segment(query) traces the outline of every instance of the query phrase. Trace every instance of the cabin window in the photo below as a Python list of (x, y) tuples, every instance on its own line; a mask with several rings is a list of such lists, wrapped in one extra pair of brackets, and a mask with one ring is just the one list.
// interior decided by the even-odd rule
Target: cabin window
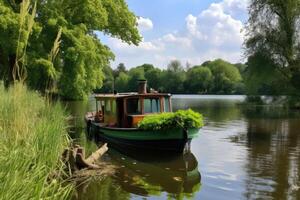
[(114, 114), (116, 114), (116, 101), (115, 100), (111, 100), (111, 112)]
[(100, 107), (102, 108), (99, 108), (103, 111), (104, 111), (105, 101), (103, 100), (101, 101), (100, 102)]
[(105, 100), (105, 110), (106, 112), (110, 112), (111, 110), (111, 104), (110, 100)]
[(127, 104), (126, 106), (128, 115), (129, 114), (141, 114), (140, 104), (140, 100), (137, 98), (130, 98), (131, 99), (127, 99), (126, 103)]
[(164, 100), (164, 111), (166, 112), (170, 112), (169, 98), (170, 97), (165, 97)]
[(96, 100), (96, 111), (101, 111), (99, 110), (103, 111), (103, 107), (105, 104), (106, 103), (102, 100)]
[(160, 110), (160, 102), (159, 98), (147, 98), (145, 99), (144, 100), (144, 113), (153, 113), (160, 112), (161, 108)]

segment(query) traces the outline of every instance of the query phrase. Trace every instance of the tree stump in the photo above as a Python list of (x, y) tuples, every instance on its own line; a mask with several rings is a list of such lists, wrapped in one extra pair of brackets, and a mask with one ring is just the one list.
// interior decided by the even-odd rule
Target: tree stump
[(72, 173), (79, 170), (86, 169), (98, 169), (101, 167), (95, 163), (103, 156), (108, 149), (107, 144), (102, 145), (98, 150), (93, 153), (87, 158), (85, 158), (85, 152), (84, 148), (77, 145), (70, 149), (66, 149), (63, 153), (62, 158), (64, 162), (68, 167)]

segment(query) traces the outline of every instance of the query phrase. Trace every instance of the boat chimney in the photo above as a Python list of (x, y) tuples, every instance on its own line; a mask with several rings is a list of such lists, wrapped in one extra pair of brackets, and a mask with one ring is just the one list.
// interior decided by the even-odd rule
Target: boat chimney
[(146, 94), (147, 92), (147, 80), (138, 80), (138, 93), (141, 94)]

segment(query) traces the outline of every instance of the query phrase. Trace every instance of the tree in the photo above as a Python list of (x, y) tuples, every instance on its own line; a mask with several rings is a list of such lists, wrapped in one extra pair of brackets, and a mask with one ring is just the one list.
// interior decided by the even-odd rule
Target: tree
[(119, 76), (119, 73), (124, 72), (122, 73), (127, 73), (126, 67), (124, 63), (119, 63), (119, 66), (118, 64), (117, 69), (113, 70), (114, 77), (117, 78), (115, 77)]
[[(104, 78), (102, 70), (104, 66), (107, 66), (114, 56), (108, 47), (102, 44), (96, 35), (96, 31), (101, 31), (109, 35), (120, 39), (128, 43), (137, 45), (141, 39), (137, 28), (136, 17), (133, 13), (129, 11), (125, 0), (79, 0), (75, 1), (71, 0), (60, 1), (50, 0), (41, 0), (37, 2), (37, 13), (35, 16), (35, 22), (28, 44), (25, 67), (27, 74), (27, 81), (30, 86), (35, 89), (41, 89), (40, 86), (50, 79), (55, 79), (50, 82), (57, 83), (57, 89), (60, 95), (67, 98), (78, 99), (82, 99), (95, 88), (101, 87)], [(0, 73), (0, 77), (6, 82), (12, 82), (11, 74), (12, 68), (16, 60), (16, 48), (18, 44), (18, 38), (20, 26), (19, 19), (23, 19), (20, 16), (20, 3), (15, 3), (20, 1), (10, 1), (0, 0), (0, 64), (1, 68)], [(55, 60), (53, 60), (53, 66), (48, 62), (49, 54), (53, 47), (53, 43), (60, 30), (62, 30), (60, 41), (59, 51)], [(39, 73), (36, 71), (42, 71), (45, 73)], [(32, 5), (29, 10), (33, 9)]]
[(244, 74), (244, 80), (246, 84), (247, 94), (258, 95), (276, 95), (288, 93), (290, 89), (289, 87), (290, 85), (286, 79), (286, 77), (274, 68), (274, 64), (271, 58), (262, 53), (257, 53), (248, 58), (248, 66)]
[(103, 86), (101, 88), (97, 88), (96, 91), (97, 92), (109, 93), (113, 93), (114, 81), (115, 81), (114, 79), (113, 70), (108, 66), (104, 66), (103, 70), (104, 76), (105, 77), (103, 82)]
[(185, 82), (185, 90), (189, 92), (194, 94), (203, 93), (207, 93), (209, 90), (211, 86), (213, 79), (212, 73), (210, 69), (206, 67), (198, 66), (194, 66), (194, 67), (187, 71), (187, 78)]
[(239, 72), (239, 71), (234, 65), (220, 59), (217, 59), (217, 60), (207, 63), (207, 66), (211, 71), (213, 75), (213, 83), (212, 92), (215, 93), (221, 93), (230, 94), (234, 92), (235, 86), (238, 83), (242, 81), (242, 78)]
[(156, 90), (160, 90), (162, 89), (162, 85), (161, 81), (162, 73), (160, 69), (152, 67), (154, 68), (146, 71), (145, 72), (145, 78), (148, 82), (148, 86), (151, 88), (155, 89)]
[(233, 65), (239, 70), (239, 71), (242, 76), (245, 72), (247, 67), (247, 65), (242, 63), (241, 63), (237, 63)]
[(186, 75), (182, 65), (181, 65), (180, 61), (176, 60), (172, 60), (168, 65), (167, 70), (162, 73), (162, 84), (164, 87), (164, 92), (180, 93), (184, 93), (184, 82), (186, 78)]
[[(251, 0), (249, 11), (250, 16), (248, 21), (247, 30), (248, 37), (245, 43), (247, 49), (246, 54), (248, 57), (248, 70), (251, 71), (251, 79), (255, 76), (261, 77), (260, 82), (264, 82), (265, 79), (275, 81), (279, 79), (284, 81), (285, 83), (289, 83), (294, 89), (300, 91), (300, 42), (299, 38), (300, 2), (299, 0)], [(262, 76), (260, 68), (266, 69), (269, 72), (272, 68), (272, 73), (263, 73), (266, 76)], [(257, 63), (268, 63), (265, 65), (257, 66)], [(250, 82), (247, 84), (255, 84), (255, 82)], [(257, 81), (257, 77), (253, 79)]]
[(128, 74), (129, 76), (128, 87), (128, 91), (137, 91), (138, 89), (138, 80), (145, 79), (144, 69), (139, 67), (140, 68), (136, 67), (138, 68), (134, 68), (130, 69)]
[(172, 60), (168, 65), (167, 69), (170, 71), (176, 72), (180, 72), (184, 71), (183, 68), (183, 67), (180, 61), (178, 60)]
[(128, 89), (129, 77), (126, 73), (122, 72), (121, 71), (119, 75), (115, 80), (115, 90), (118, 92), (128, 92)]
[(140, 66), (135, 67), (138, 68), (142, 68), (145, 73), (149, 71), (154, 69), (154, 66), (151, 64), (144, 64)]

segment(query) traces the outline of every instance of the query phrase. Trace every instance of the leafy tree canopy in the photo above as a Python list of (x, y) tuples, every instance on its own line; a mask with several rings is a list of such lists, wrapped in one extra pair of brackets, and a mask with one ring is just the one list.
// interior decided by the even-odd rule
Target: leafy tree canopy
[(129, 76), (128, 87), (128, 91), (136, 91), (138, 86), (138, 80), (143, 79), (145, 79), (145, 76), (144, 69), (140, 67), (136, 67), (138, 68), (133, 68), (129, 70), (128, 74)]
[(213, 78), (211, 70), (207, 67), (201, 66), (194, 66), (194, 67), (187, 71), (187, 80), (185, 84), (185, 88), (191, 93), (195, 94), (200, 93), (207, 93), (212, 84)]
[(181, 72), (183, 71), (183, 67), (180, 61), (178, 60), (172, 60), (168, 65), (168, 67), (167, 67), (169, 71), (177, 72)]
[[(103, 74), (102, 70), (114, 56), (108, 47), (102, 44), (96, 35), (96, 31), (100, 31), (113, 37), (118, 38), (128, 43), (137, 45), (141, 39), (137, 29), (137, 24), (135, 15), (129, 10), (125, 0), (67, 0), (63, 1), (49, 0), (41, 0), (37, 2), (37, 8), (33, 30), (28, 42), (25, 65), (27, 73), (27, 82), (33, 88), (45, 91), (48, 87), (50, 83), (55, 86), (59, 94), (67, 98), (80, 99), (85, 98), (90, 91), (97, 87), (101, 87), (103, 79)], [(7, 0), (0, 0), (0, 70), (1, 78), (6, 82), (12, 81), (11, 72), (16, 59), (16, 46), (23, 41), (18, 40), (20, 25), (23, 16), (20, 15), (20, 1)], [(60, 29), (61, 31), (59, 50), (55, 60), (50, 61), (49, 54), (53, 47), (53, 43), (57, 37)], [(28, 8), (31, 12), (32, 7)]]
[[(247, 49), (246, 53), (248, 57), (248, 66), (252, 80), (255, 80), (248, 84), (255, 84), (259, 77), (261, 77), (260, 81), (262, 82), (266, 79), (265, 85), (275, 81), (279, 79), (289, 84), (296, 90), (300, 91), (300, 42), (299, 37), (300, 31), (299, 27), (300, 17), (300, 0), (251, 0), (249, 11), (250, 16), (248, 21), (247, 30), (248, 36), (245, 44)], [(265, 74), (269, 72), (272, 67), (273, 73), (266, 75), (270, 77), (262, 76), (260, 73), (265, 69)], [(256, 65), (261, 62), (261, 65)], [(254, 76), (258, 76), (255, 79)]]
[[(162, 70), (150, 64), (145, 64), (132, 68), (128, 71), (124, 69), (115, 79), (115, 87), (116, 91), (120, 92), (137, 91), (138, 86), (137, 81), (140, 79), (146, 79), (148, 82), (148, 89), (152, 88), (161, 92), (167, 92), (181, 94), (220, 94), (218, 93), (227, 94), (240, 94), (244, 93), (244, 87), (243, 78), (240, 73), (240, 69), (245, 74), (245, 64), (233, 64), (219, 59), (219, 60), (205, 62), (204, 64), (186, 68), (186, 72), (179, 61), (171, 61), (165, 70)], [(106, 78), (105, 81), (104, 88), (112, 88), (112, 86)], [(107, 81), (109, 85), (105, 85)]]
[(126, 73), (122, 72), (120, 72), (119, 76), (116, 78), (115, 83), (115, 89), (119, 92), (127, 92), (128, 83), (129, 81), (129, 77)]
[(210, 69), (214, 77), (212, 91), (218, 93), (231, 93), (234, 89), (234, 85), (242, 80), (242, 78), (240, 74), (238, 69), (232, 64), (228, 62), (227, 62), (220, 59), (213, 61), (209, 62), (206, 66)]

